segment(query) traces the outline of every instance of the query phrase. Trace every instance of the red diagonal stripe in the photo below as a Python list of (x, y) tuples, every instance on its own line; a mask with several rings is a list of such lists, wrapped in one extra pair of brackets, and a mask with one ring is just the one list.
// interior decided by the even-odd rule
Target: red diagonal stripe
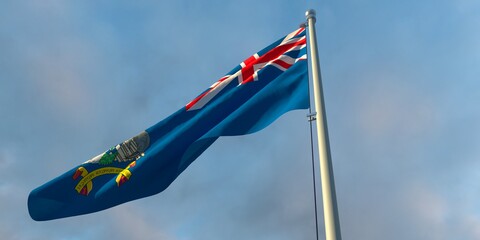
[[(302, 45), (306, 43), (306, 38), (302, 38), (297, 41), (292, 43), (291, 43), (275, 47), (268, 52), (261, 56), (255, 61), (249, 62), (249, 65), (247, 65), (243, 68), (242, 69), (242, 75), (243, 79), (242, 84), (247, 83), (253, 81), (254, 67), (256, 64), (269, 62), (279, 57), (287, 51), (292, 48), (296, 46)], [(284, 67), (285, 63), (281, 61), (282, 63), (276, 63), (281, 66)]]
[(272, 63), (276, 64), (286, 69), (287, 69), (292, 66), (292, 65), (280, 59), (277, 59), (272, 62)]
[(277, 58), (288, 50), (296, 46), (306, 44), (306, 40), (307, 39), (303, 38), (298, 41), (284, 45), (278, 46), (268, 52), (260, 57), (261, 58), (257, 59), (257, 62), (268, 62), (272, 60)]
[(188, 110), (204, 97), (206, 95), (212, 90), (210, 89), (206, 91), (197, 97), (186, 105), (186, 109)]

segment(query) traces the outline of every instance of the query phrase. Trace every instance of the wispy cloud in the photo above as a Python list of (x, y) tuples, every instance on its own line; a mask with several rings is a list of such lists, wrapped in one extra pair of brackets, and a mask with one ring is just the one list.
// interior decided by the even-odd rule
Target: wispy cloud
[[(249, 0), (245, 2), (219, 1), (210, 3), (186, 1), (132, 3), (127, 1), (95, 3), (48, 0), (40, 2), (0, 2), (0, 146), (0, 193), (1, 199), (0, 235), (7, 239), (91, 239), (106, 238), (125, 239), (142, 237), (177, 240), (190, 239), (306, 239), (314, 237), (308, 133), (291, 126), (305, 124), (304, 113), (285, 116), (268, 128), (252, 136), (220, 139), (195, 162), (161, 195), (129, 203), (100, 213), (38, 224), (29, 218), (25, 202), (30, 190), (75, 165), (128, 138), (176, 110), (249, 55), (304, 21), (305, 4), (288, 1), (268, 2)], [(426, 1), (420, 2), (378, 3), (353, 1), (310, 3), (318, 12), (317, 22), (338, 198), (344, 239), (455, 239), (480, 239), (480, 210), (477, 203), (480, 176), (477, 172), (480, 155), (478, 75), (479, 45), (477, 0), (448, 2)]]

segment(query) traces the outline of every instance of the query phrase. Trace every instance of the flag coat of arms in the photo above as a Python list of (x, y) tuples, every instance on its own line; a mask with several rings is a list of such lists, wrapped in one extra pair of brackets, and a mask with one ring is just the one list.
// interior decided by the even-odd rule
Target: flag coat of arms
[(126, 202), (156, 194), (164, 190), (203, 152), (221, 136), (231, 136), (249, 134), (263, 129), (283, 114), (294, 109), (305, 109), (309, 107), (306, 38), (304, 28), (299, 28), (248, 58), (175, 113), (137, 135), (111, 148), (105, 152), (77, 166), (58, 177), (33, 190), (28, 197), (28, 208), (30, 215), (34, 220), (41, 221), (86, 214), (106, 209)]

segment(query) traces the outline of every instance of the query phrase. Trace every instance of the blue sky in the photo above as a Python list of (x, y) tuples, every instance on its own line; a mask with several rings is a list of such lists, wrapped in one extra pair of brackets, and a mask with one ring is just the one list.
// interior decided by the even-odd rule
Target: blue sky
[[(181, 107), (244, 59), (297, 27), (304, 19), (304, 12), (311, 7), (317, 10), (317, 31), (343, 239), (399, 240), (408, 239), (480, 239), (480, 111), (478, 107), (480, 100), (480, 2), (473, 0), (438, 1), (428, 0), (395, 2), (375, 0), (305, 1), (264, 1), (260, 0), (230, 1), (59, 1), (1, 1), (0, 6), (0, 232), (2, 239), (157, 239), (174, 240), (197, 239), (315, 239), (308, 129), (305, 110), (288, 113), (266, 129), (253, 135), (222, 138), (203, 154), (163, 193), (94, 214), (46, 222), (35, 222), (29, 218), (26, 204), (28, 193), (36, 187), (163, 119)], [(323, 221), (320, 217), (320, 229), (323, 237)]]

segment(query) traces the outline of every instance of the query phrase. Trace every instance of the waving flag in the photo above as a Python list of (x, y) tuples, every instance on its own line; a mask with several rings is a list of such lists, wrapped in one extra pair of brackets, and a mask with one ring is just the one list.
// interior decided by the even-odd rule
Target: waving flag
[(230, 136), (248, 134), (262, 129), (286, 112), (296, 109), (305, 109), (309, 107), (305, 28), (300, 28), (248, 58), (201, 94), (172, 115), (134, 137), (119, 144), (32, 191), (28, 199), (28, 207), (31, 218), (38, 221), (48, 220), (90, 213), (103, 210), (133, 200), (157, 194), (165, 189), (204, 151), (221, 136)]

